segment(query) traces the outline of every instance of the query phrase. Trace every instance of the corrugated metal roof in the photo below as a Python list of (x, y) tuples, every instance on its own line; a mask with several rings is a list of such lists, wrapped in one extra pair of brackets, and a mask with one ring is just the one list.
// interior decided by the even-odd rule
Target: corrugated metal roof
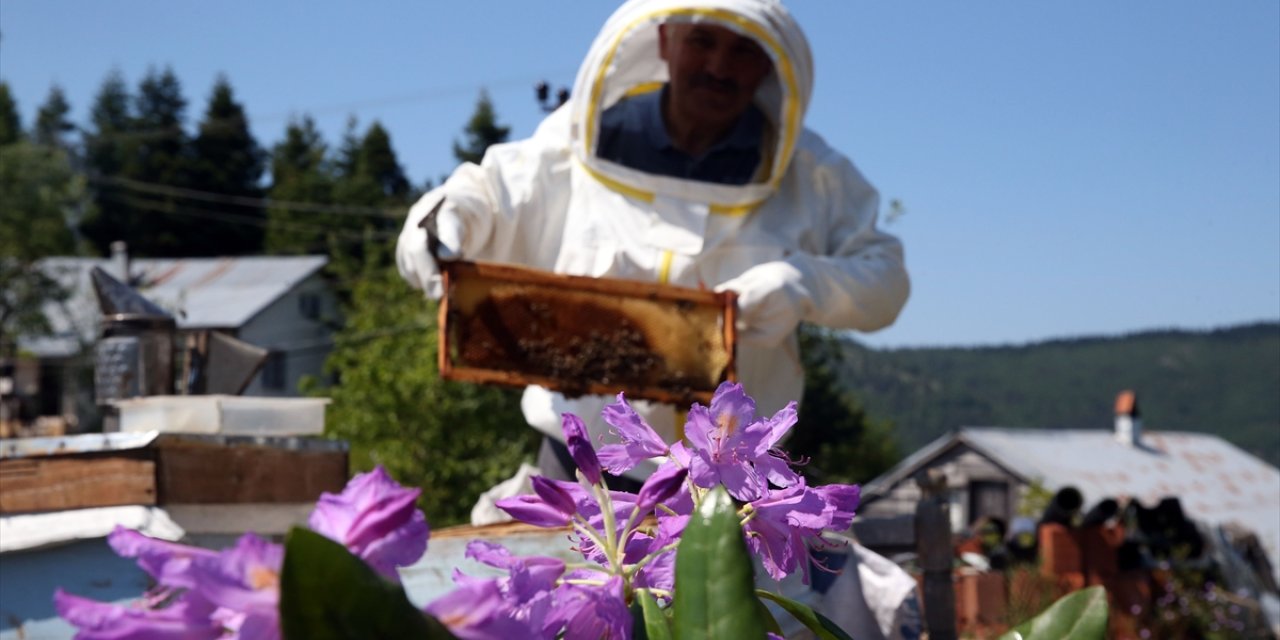
[[(258, 256), (248, 257), (159, 259), (141, 258), (131, 260), (130, 283), (145, 297), (172, 312), (180, 329), (238, 328), (303, 280), (322, 268), (328, 262), (325, 256)], [(44, 311), (54, 330), (51, 336), (20, 340), (20, 348), (40, 356), (51, 357), (69, 356), (79, 352), (81, 345), (95, 341), (100, 313), (89, 275), (93, 267), (101, 267), (116, 276), (110, 259), (55, 257), (42, 260), (39, 267), (72, 291), (71, 298), (62, 304), (47, 304)]]
[(1025, 480), (1038, 480), (1050, 491), (1070, 485), (1080, 490), (1088, 506), (1104, 498), (1131, 497), (1150, 507), (1165, 497), (1177, 497), (1188, 516), (1215, 525), (1236, 522), (1256, 532), (1280, 576), (1280, 470), (1217, 436), (1190, 432), (1145, 432), (1138, 448), (1117, 441), (1112, 430), (1057, 430), (980, 427), (966, 427), (932, 442), (868, 485), (868, 494), (882, 493), (907, 478), (950, 447), (965, 444)]

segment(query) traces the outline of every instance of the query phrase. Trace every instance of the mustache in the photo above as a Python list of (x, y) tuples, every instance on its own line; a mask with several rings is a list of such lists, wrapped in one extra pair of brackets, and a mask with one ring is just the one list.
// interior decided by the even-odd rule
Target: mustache
[(695, 88), (706, 88), (723, 92), (736, 92), (740, 89), (740, 85), (735, 80), (728, 78), (721, 78), (705, 73), (698, 73), (690, 77), (690, 85)]

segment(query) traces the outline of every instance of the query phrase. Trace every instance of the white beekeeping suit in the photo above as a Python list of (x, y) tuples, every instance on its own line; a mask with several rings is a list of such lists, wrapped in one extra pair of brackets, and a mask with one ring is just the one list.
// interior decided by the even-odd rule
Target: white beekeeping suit
[[(606, 22), (581, 67), (569, 102), (545, 119), (530, 139), (491, 146), (480, 164), (464, 164), (441, 186), (425, 195), (411, 210), (396, 248), (401, 275), (431, 296), (439, 296), (439, 279), (421, 222), (438, 205), (437, 232), (446, 250), (463, 259), (511, 263), (567, 274), (600, 276), (738, 291), (743, 326), (736, 364), (740, 381), (766, 415), (801, 397), (804, 379), (794, 330), (800, 320), (835, 328), (871, 331), (892, 324), (907, 299), (909, 287), (900, 241), (876, 228), (878, 194), (851, 162), (802, 125), (814, 79), (808, 42), (784, 6), (773, 0), (633, 0), (622, 5)], [(601, 113), (622, 98), (658, 88), (669, 76), (658, 50), (658, 25), (667, 22), (712, 23), (756, 40), (774, 65), (756, 93), (755, 103), (767, 119), (766, 150), (754, 181), (739, 186), (648, 174), (595, 156)], [(608, 436), (599, 410), (613, 398), (587, 397), (568, 399), (540, 387), (529, 387), (521, 404), (530, 426), (561, 439), (561, 414), (569, 411), (583, 418), (594, 437)], [(676, 433), (674, 407), (638, 402), (637, 408), (657, 431), (669, 439)]]

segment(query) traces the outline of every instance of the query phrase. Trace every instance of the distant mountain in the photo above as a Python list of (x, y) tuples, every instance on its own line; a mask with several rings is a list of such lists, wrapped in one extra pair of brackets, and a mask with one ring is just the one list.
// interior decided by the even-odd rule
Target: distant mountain
[(1088, 337), (1003, 347), (874, 349), (847, 340), (838, 379), (862, 403), (871, 418), (892, 421), (903, 453), (909, 453), (955, 427), (968, 426), (1098, 429), (1112, 428), (1115, 396), (1123, 389), (1136, 390), (1145, 429), (1214, 433), (1274, 465), (1280, 466), (1280, 322), (1253, 324), (1205, 332), (1173, 330), (1144, 332), (1115, 337)]

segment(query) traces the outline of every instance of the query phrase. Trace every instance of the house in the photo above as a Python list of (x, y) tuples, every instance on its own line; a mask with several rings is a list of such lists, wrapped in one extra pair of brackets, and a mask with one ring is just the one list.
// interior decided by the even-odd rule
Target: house
[(1135, 396), (1127, 391), (1119, 395), (1114, 429), (1055, 430), (989, 427), (962, 427), (933, 441), (863, 487), (862, 517), (885, 517), (911, 513), (922, 494), (916, 480), (929, 470), (941, 470), (949, 497), (952, 531), (960, 532), (984, 515), (1012, 523), (1020, 501), (1038, 486), (1052, 493), (1071, 486), (1080, 492), (1085, 509), (1107, 498), (1129, 498), (1151, 509), (1167, 498), (1176, 498), (1187, 517), (1210, 527), (1235, 527), (1254, 532), (1275, 576), (1280, 576), (1280, 470), (1213, 434), (1143, 430)]
[(299, 381), (305, 376), (320, 376), (340, 314), (336, 299), (321, 273), (328, 260), (322, 256), (264, 256), (209, 258), (145, 258), (130, 260), (121, 242), (110, 259), (55, 257), (42, 260), (38, 266), (72, 292), (66, 302), (46, 304), (45, 314), (53, 330), (48, 336), (19, 338), (19, 358), (12, 372), (11, 396), (23, 399), (25, 422), (43, 421), (63, 424), (52, 433), (89, 430), (99, 417), (92, 388), (93, 346), (98, 337), (101, 315), (89, 274), (97, 266), (132, 287), (149, 300), (172, 313), (178, 327), (174, 345), (183, 345), (187, 335), (214, 330), (270, 351), (264, 366), (241, 393), (256, 396), (297, 396)]

